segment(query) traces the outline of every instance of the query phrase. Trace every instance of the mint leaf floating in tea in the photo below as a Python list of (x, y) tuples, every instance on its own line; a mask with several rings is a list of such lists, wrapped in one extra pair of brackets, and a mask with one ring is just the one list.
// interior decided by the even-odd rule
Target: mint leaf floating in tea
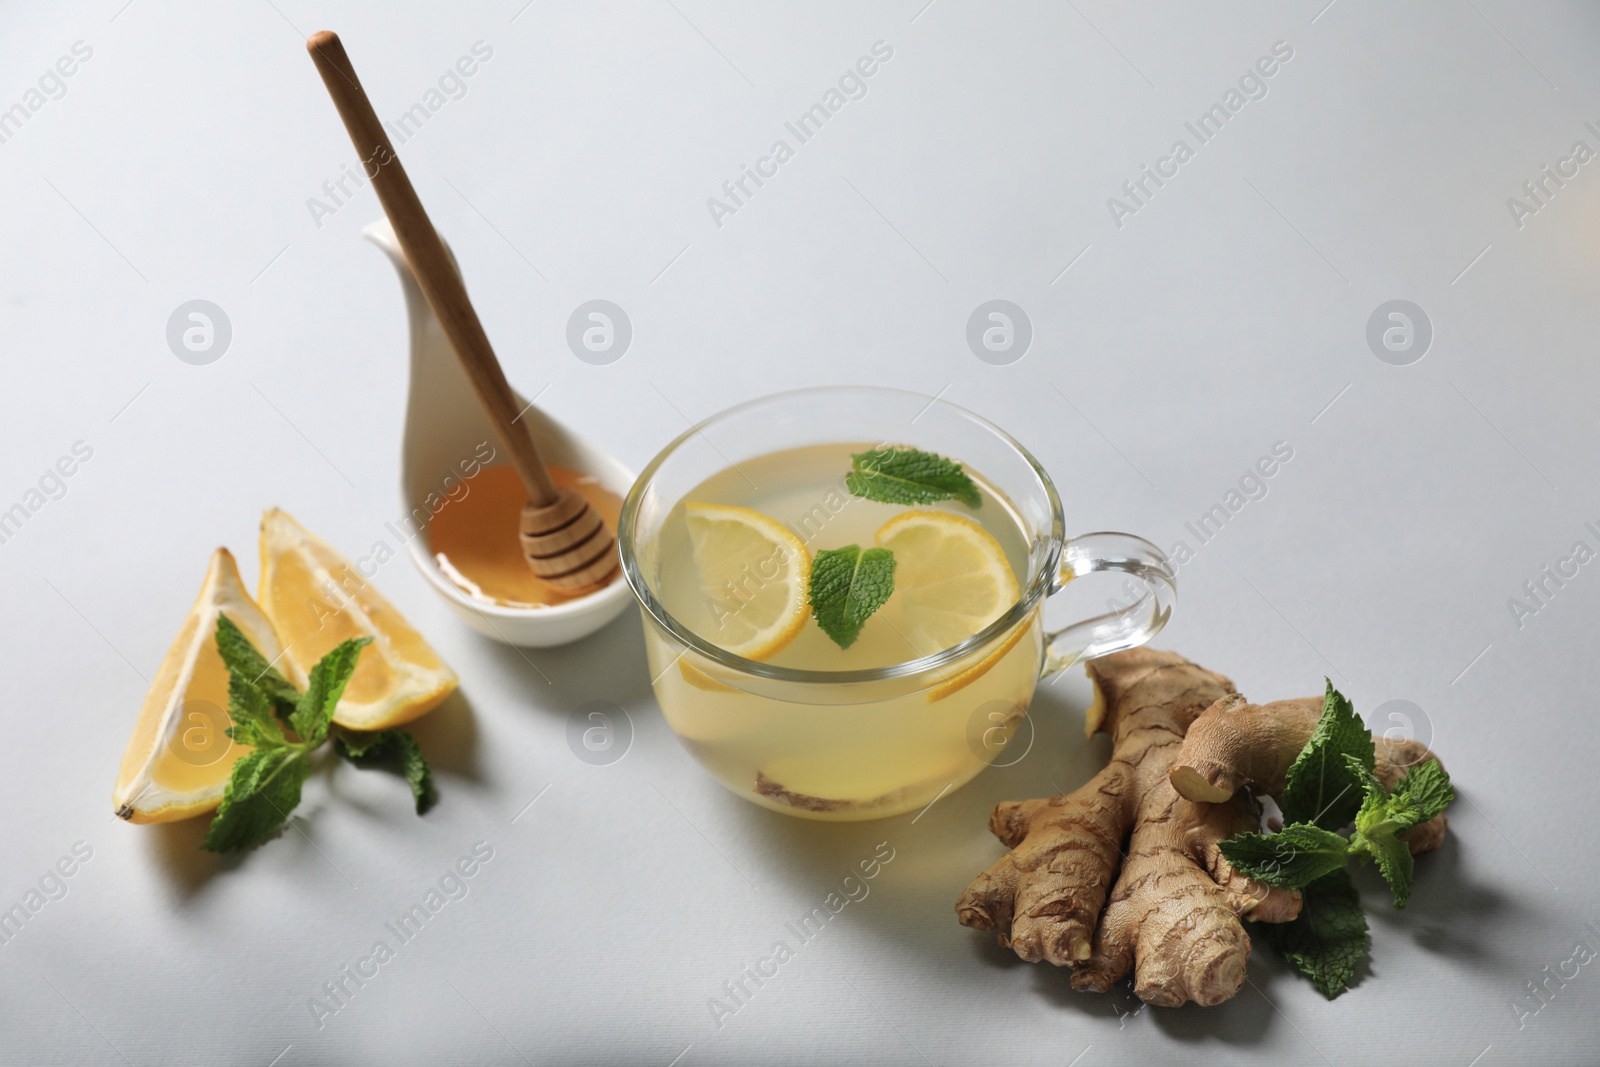
[(918, 505), (953, 499), (975, 509), (981, 507), (981, 497), (977, 486), (958, 463), (945, 457), (911, 448), (886, 447), (852, 455), (852, 470), (846, 477), (846, 487), (853, 495), (883, 503), (899, 505)]
[[(326, 654), (311, 670), (307, 692), (300, 693), (272, 667), (231, 620), (219, 614), (216, 645), (229, 673), (229, 738), (255, 748), (234, 765), (221, 802), (202, 842), (202, 849), (219, 852), (255, 846), (277, 834), (300, 801), (303, 784), (309, 775), (311, 754), (328, 740), (334, 711), (370, 637), (345, 641)], [(366, 735), (341, 728), (338, 735), (340, 752), (358, 766), (385, 762), (395, 764), (411, 786), (419, 815), (432, 805), (434, 794), (429, 766), (412, 736), (397, 729)]]
[(888, 600), (893, 591), (895, 561), (891, 551), (884, 548), (872, 548), (862, 551), (857, 544), (842, 548), (819, 551), (813, 559), (809, 585), (809, 600), (818, 626), (841, 648), (848, 648), (857, 639), (866, 620)]

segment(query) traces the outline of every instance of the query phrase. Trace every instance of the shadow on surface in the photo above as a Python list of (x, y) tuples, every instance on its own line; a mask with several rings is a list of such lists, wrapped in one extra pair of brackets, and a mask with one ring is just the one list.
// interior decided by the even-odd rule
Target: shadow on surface
[[(1249, 968), (1252, 973), (1244, 987), (1233, 998), (1218, 1005), (1206, 1007), (1191, 1002), (1176, 1008), (1145, 1007), (1138, 1013), (1141, 1018), (1146, 1017), (1168, 1037), (1191, 1044), (1204, 1042), (1228, 1045), (1249, 1045), (1259, 1042), (1272, 1027), (1277, 1013), (1265, 988), (1270, 986), (1259, 963), (1263, 955), (1272, 951), (1261, 938), (1255, 938)], [(1130, 988), (1125, 996), (1136, 1006), (1140, 1003), (1133, 995)]]
[[(1481, 930), (1491, 925), (1506, 926), (1514, 913), (1525, 906), (1518, 900), (1471, 881), (1466, 856), (1468, 847), (1453, 824), (1439, 850), (1416, 857), (1413, 891), (1405, 910), (1392, 908), (1390, 890), (1370, 863), (1356, 874), (1373, 937), (1373, 952), (1381, 954), (1384, 940), (1407, 935), (1426, 950), (1463, 961), (1482, 963), (1495, 962), (1493, 939), (1482, 937)], [(1458, 801), (1448, 812), (1452, 817), (1463, 811), (1460, 799), (1468, 794), (1457, 785)]]
[(573, 644), (551, 649), (522, 648), (489, 641), (492, 657), (505, 673), (520, 680), (529, 691), (553, 693), (556, 699), (546, 702), (545, 713), (565, 713), (585, 700), (606, 699), (626, 708), (654, 704), (639, 611), (630, 608), (596, 633)]
[(438, 707), (421, 718), (402, 727), (416, 738), (437, 779), (441, 774), (473, 781), (479, 780), (478, 753), (478, 730), (473, 706), (462, 690), (458, 689)]
[(160, 865), (174, 887), (185, 901), (197, 895), (215, 875), (236, 869), (245, 858), (245, 853), (218, 854), (202, 850), (201, 845), (211, 821), (210, 813), (198, 817), (146, 827), (147, 848), (160, 860)]

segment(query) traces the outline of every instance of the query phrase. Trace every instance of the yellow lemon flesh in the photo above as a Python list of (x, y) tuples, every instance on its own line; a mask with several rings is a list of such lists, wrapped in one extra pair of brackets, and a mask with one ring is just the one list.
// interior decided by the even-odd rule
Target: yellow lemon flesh
[(892, 550), (895, 561), (894, 583), (902, 629), (920, 656), (955, 646), (990, 625), (1018, 601), (1019, 587), (1000, 543), (977, 523), (960, 515), (928, 510), (910, 510), (885, 523), (875, 534), (876, 545)]
[(708, 602), (722, 606), (715, 615), (715, 632), (705, 635), (722, 648), (749, 659), (766, 660), (786, 647), (800, 632), (811, 613), (808, 597), (811, 557), (803, 542), (780, 523), (750, 508), (689, 502), (685, 507), (685, 517), (701, 588)]
[(251, 748), (232, 741), (225, 732), (232, 722), (228, 714), (228, 671), (217, 650), (215, 636), (218, 615), (226, 614), (270, 662), (283, 653), (272, 624), (248, 594), (231, 553), (219, 548), (212, 556), (203, 587), (152, 681), (121, 763), (113, 795), (114, 810), (119, 817), (138, 823), (174, 821), (216, 809), (234, 764)]
[(457, 688), (457, 676), (394, 607), (342, 556), (280, 509), (266, 511), (261, 526), (261, 580), (258, 594), (261, 605), (274, 622), (285, 647), (286, 675), (303, 688), (308, 670), (326, 653), (344, 640), (368, 636), (373, 642), (363, 649), (354, 672), (335, 711), (334, 722), (356, 730), (380, 730), (408, 722), (433, 709)]

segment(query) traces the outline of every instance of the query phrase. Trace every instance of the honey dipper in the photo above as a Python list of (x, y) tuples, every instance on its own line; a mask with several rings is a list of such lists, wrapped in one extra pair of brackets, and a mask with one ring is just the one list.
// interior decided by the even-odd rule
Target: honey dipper
[(518, 424), (521, 412), (460, 277), (418, 197), (360, 83), (338, 35), (325, 29), (307, 39), (307, 48), (351, 138), (420, 287), (496, 429), (529, 496), (520, 514), (520, 541), (526, 560), (538, 578), (567, 593), (580, 593), (604, 586), (616, 577), (619, 567), (614, 535), (583, 495), (555, 484), (526, 426)]

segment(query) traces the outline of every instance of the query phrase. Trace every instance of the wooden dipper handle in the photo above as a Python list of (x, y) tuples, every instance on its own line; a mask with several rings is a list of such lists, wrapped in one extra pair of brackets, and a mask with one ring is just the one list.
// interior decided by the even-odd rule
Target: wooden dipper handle
[(321, 30), (308, 39), (307, 48), (361, 158), (365, 175), (372, 183), (419, 286), (463, 366), (531, 498), (523, 508), (519, 534), (525, 557), (537, 576), (566, 592), (578, 592), (607, 583), (618, 569), (614, 538), (587, 500), (573, 491), (556, 486), (526, 427), (517, 425), (521, 412), (465, 288), (366, 95), (337, 34)]
[(545, 508), (556, 503), (560, 494), (524, 426), (517, 426), (518, 405), (464, 286), (363, 89), (336, 33), (322, 30), (309, 38), (306, 46), (360, 156), (366, 177), (371, 181), (421, 289), (467, 373), (534, 504)]

